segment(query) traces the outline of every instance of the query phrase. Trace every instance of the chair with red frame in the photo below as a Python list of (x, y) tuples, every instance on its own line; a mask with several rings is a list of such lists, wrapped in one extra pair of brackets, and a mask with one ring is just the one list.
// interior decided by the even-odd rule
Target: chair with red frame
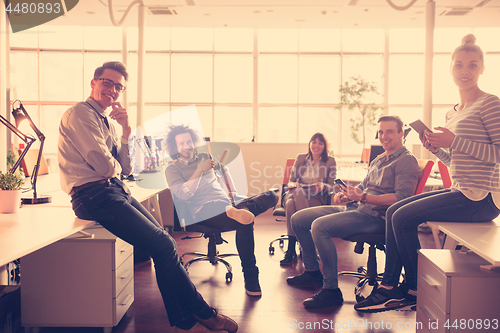
[[(382, 274), (377, 274), (377, 267), (376, 250), (378, 249), (385, 252), (385, 233), (379, 233), (375, 234), (371, 233), (363, 233), (350, 236), (342, 239), (356, 243), (354, 250), (355, 253), (362, 254), (363, 252), (365, 243), (369, 245), (369, 253), (366, 267), (360, 266), (356, 272), (344, 271), (339, 273), (339, 275), (343, 275), (357, 277), (359, 280), (355, 287), (356, 302), (361, 302), (364, 298), (361, 294), (366, 284), (373, 286), (382, 279)], [(422, 193), (435, 161), (430, 160), (419, 160), (419, 165), (423, 170), (421, 177), (417, 185), (415, 194), (419, 194)], [(386, 210), (388, 206), (381, 207), (380, 210)]]
[[(291, 173), (295, 160), (294, 158), (288, 158), (286, 162), (283, 179), (280, 198), (280, 206), (274, 208), (273, 212), (273, 216), (277, 216), (276, 221), (282, 222), (286, 220), (282, 218), (286, 216), (284, 205), (284, 199), (286, 194), (286, 190), (285, 188), (288, 184)], [(284, 241), (289, 239), (286, 234), (282, 234), (280, 237), (270, 242), (269, 247), (269, 253), (274, 254), (275, 249), (273, 243), (278, 241), (281, 248), (284, 246)]]

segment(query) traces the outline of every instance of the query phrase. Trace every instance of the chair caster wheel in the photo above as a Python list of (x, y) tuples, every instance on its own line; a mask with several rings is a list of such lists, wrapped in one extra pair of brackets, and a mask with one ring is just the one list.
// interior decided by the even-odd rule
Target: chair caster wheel
[(273, 255), (275, 250), (276, 249), (272, 246), (270, 246), (269, 249), (269, 254)]
[(225, 277), (226, 281), (227, 282), (231, 282), (232, 280), (233, 275), (232, 272), (227, 272)]
[(280, 249), (281, 248), (285, 247), (284, 246), (284, 240), (280, 239), (279, 242)]

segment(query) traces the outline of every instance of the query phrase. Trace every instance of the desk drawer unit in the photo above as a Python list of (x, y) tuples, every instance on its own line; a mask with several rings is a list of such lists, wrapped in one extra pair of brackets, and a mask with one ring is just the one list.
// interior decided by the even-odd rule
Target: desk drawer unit
[(111, 327), (116, 326), (132, 303), (134, 299), (133, 264), (133, 246), (116, 237), (103, 228), (86, 229), (88, 234), (94, 234), (93, 238), (83, 238), (76, 234), (32, 253), (21, 259), (22, 279), (21, 298), (22, 316), (22, 325), (27, 328), (34, 327), (103, 327), (105, 331), (111, 331)]
[(455, 332), (496, 332), (500, 331), (500, 283), (500, 272), (481, 269), (480, 266), (489, 263), (472, 252), (461, 254), (457, 251), (445, 250), (426, 250), (419, 250), (418, 265), (417, 312), (417, 320), (422, 323), (422, 328), (416, 332), (446, 333)]

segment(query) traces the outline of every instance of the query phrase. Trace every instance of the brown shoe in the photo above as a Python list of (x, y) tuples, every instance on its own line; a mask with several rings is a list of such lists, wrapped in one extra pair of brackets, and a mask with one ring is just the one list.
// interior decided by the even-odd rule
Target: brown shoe
[(224, 330), (230, 333), (234, 333), (238, 331), (238, 326), (236, 322), (232, 319), (228, 317), (218, 313), (217, 309), (213, 308), (214, 313), (213, 316), (206, 320), (204, 320), (195, 315), (194, 316), (197, 320), (209, 328), (215, 330), (215, 329)]
[(189, 330), (184, 330), (177, 327), (175, 327), (175, 333), (182, 333), (186, 332), (191, 333), (227, 333), (227, 331), (223, 330), (212, 330), (198, 322)]

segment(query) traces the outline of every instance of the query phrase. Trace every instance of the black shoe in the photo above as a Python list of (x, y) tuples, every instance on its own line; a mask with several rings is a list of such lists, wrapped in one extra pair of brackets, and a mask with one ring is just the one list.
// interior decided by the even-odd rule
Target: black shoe
[(285, 253), (284, 260), (283, 258), (280, 262), (280, 265), (289, 265), (297, 261), (297, 256), (295, 252), (287, 251)]
[(308, 271), (296, 276), (287, 278), (287, 281), (288, 285), (309, 286), (320, 286), (320, 288), (323, 284), (323, 275), (318, 271), (316, 271), (320, 274), (316, 275), (310, 274), (313, 272), (306, 272)]
[(404, 295), (399, 287), (395, 287), (390, 290), (383, 288), (375, 288), (369, 296), (364, 300), (354, 305), (355, 310), (362, 312), (377, 312), (400, 309), (401, 310), (409, 310), (416, 305), (416, 297), (408, 294)]
[(324, 308), (334, 306), (343, 305), (343, 297), (340, 288), (334, 289), (327, 289), (323, 288), (317, 293), (313, 296), (304, 300), (303, 304), (305, 308), (312, 309)]
[(255, 268), (244, 272), (245, 286), (245, 290), (247, 295), (255, 297), (259, 297), (262, 296), (262, 292), (259, 281), (258, 274), (258, 269), (256, 266)]

